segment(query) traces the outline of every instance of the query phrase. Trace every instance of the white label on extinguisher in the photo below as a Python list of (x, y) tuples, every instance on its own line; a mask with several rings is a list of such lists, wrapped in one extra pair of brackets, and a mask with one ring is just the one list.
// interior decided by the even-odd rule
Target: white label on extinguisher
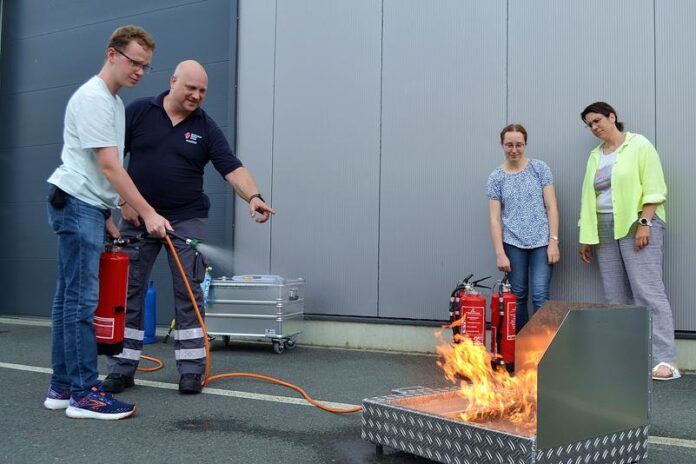
[(115, 318), (107, 318), (101, 317), (94, 315), (94, 325), (96, 338), (99, 339), (113, 340), (114, 334), (115, 322)]
[(516, 325), (515, 308), (516, 302), (512, 301), (507, 303), (506, 313), (506, 318), (507, 332), (506, 337), (508, 341), (514, 341), (516, 332)]
[(485, 319), (484, 314), (486, 313), (480, 309), (482, 308), (475, 306), (462, 306), (461, 310), (464, 317), (464, 322), (460, 333), (476, 342), (483, 344), (485, 340)]

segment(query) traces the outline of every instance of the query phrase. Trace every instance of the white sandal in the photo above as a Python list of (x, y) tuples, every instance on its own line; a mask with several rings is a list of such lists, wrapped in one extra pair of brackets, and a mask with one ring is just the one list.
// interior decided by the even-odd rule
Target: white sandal
[[(652, 380), (658, 380), (662, 381), (680, 379), (681, 375), (677, 367), (669, 363), (665, 362), (661, 362), (652, 368)], [(659, 377), (655, 375), (660, 367), (665, 367), (670, 370), (671, 375), (668, 377)]]

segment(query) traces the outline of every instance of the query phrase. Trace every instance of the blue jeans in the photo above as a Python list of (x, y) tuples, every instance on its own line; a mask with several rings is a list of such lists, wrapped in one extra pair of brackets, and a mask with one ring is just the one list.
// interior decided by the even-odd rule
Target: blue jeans
[(530, 287), (533, 306), (533, 314), (550, 298), (550, 283), (552, 272), (552, 265), (548, 264), (547, 246), (530, 249), (523, 249), (504, 243), (505, 252), (510, 262), (511, 270), (509, 277), (511, 288), (517, 299), (516, 316), (516, 333), (520, 331), (529, 320), (529, 315), (527, 307), (527, 303)]
[(52, 362), (53, 374), (51, 380), (51, 387), (58, 392), (70, 391), (74, 398), (79, 398), (87, 394), (91, 386), (98, 384), (96, 339), (93, 324), (93, 318), (98, 300), (99, 286), (98, 275), (100, 256), (105, 241), (105, 221), (110, 212), (90, 205), (71, 196), (66, 196), (64, 207), (59, 209), (48, 203), (48, 215), (49, 223), (58, 237), (57, 254), (58, 267), (56, 289), (52, 309)]

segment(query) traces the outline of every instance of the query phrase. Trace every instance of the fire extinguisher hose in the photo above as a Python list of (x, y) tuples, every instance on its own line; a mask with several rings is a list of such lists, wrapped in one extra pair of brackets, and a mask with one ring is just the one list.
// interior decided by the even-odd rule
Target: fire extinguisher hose
[(137, 371), (144, 372), (154, 372), (159, 370), (163, 368), (164, 364), (160, 359), (148, 356), (142, 355), (141, 354), (141, 359), (144, 359), (155, 363), (156, 365), (153, 367), (147, 368), (138, 366)]
[[(204, 332), (204, 340), (206, 355), (206, 365), (204, 378), (201, 385), (205, 386), (213, 381), (225, 378), (240, 377), (257, 379), (277, 384), (294, 390), (299, 393), (312, 405), (322, 410), (336, 414), (342, 414), (353, 413), (362, 411), (362, 407), (343, 409), (334, 408), (323, 404), (319, 401), (315, 400), (300, 387), (291, 383), (272, 377), (260, 374), (244, 372), (236, 372), (224, 373), (210, 376), (210, 348), (207, 330), (188, 279), (179, 259), (178, 255), (169, 236), (164, 237), (171, 251), (178, 269), (186, 286), (188, 294), (196, 314), (198, 320)], [(138, 369), (146, 372), (158, 370), (163, 367), (162, 361), (156, 358), (141, 356), (143, 358), (159, 364), (158, 366), (151, 368), (140, 368)]]

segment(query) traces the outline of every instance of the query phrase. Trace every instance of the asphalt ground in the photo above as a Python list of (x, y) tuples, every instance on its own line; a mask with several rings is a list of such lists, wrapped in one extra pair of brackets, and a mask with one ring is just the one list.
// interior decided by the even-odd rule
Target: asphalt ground
[[(138, 373), (136, 386), (118, 396), (139, 406), (135, 417), (119, 421), (76, 420), (67, 418), (62, 411), (47, 411), (42, 405), (50, 377), (50, 329), (45, 322), (29, 325), (33, 321), (0, 319), (0, 459), (1, 463), (113, 463), (136, 462), (159, 463), (225, 462), (240, 463), (426, 463), (431, 461), (386, 448), (381, 456), (375, 454), (375, 446), (360, 439), (361, 414), (334, 415), (308, 405), (292, 390), (251, 379), (225, 379), (213, 383), (200, 395), (180, 395), (177, 390), (178, 374), (175, 367), (172, 342), (147, 345), (144, 353), (164, 360), (165, 369), (152, 373)], [(411, 386), (443, 387), (448, 385), (431, 356), (299, 347), (281, 355), (274, 354), (269, 343), (233, 343), (226, 347), (218, 340), (212, 344), (212, 374), (227, 372), (254, 372), (280, 378), (301, 386), (316, 399), (340, 407), (361, 404), (363, 398), (386, 395), (393, 389)], [(677, 381), (653, 383), (652, 410), (648, 463), (696, 463), (696, 375), (687, 375)], [(107, 373), (100, 359), (100, 373)]]

